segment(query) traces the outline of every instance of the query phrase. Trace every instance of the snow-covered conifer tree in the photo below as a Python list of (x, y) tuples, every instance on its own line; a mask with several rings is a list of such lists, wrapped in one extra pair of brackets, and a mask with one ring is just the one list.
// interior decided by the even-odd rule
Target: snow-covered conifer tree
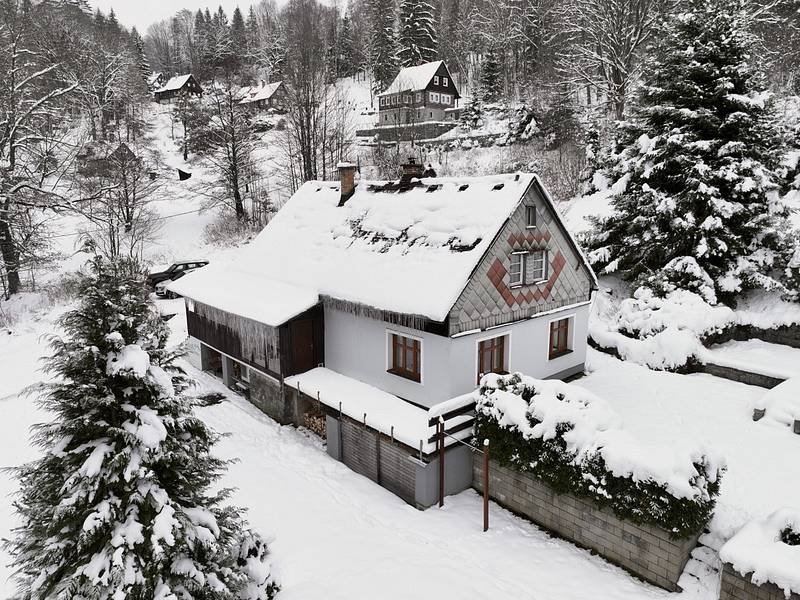
[(395, 13), (393, 0), (368, 0), (370, 17), (372, 24), (372, 31), (369, 48), (369, 62), (372, 70), (375, 83), (375, 92), (383, 92), (392, 82), (397, 73), (397, 39), (395, 33)]
[[(697, 264), (695, 279), (698, 284), (710, 278), (718, 298), (729, 302), (745, 288), (779, 286), (769, 275), (778, 252), (784, 250), (782, 223), (787, 211), (778, 200), (775, 178), (778, 139), (772, 116), (770, 101), (749, 53), (757, 46), (748, 28), (745, 0), (687, 0), (668, 23), (644, 75), (643, 88), (632, 120), (622, 126), (611, 173), (621, 191), (614, 197), (614, 212), (598, 224), (598, 232), (591, 241), (593, 263), (609, 271), (619, 270), (628, 277), (652, 281), (664, 275), (660, 270), (677, 259), (692, 258), (680, 264)], [(655, 289), (667, 289), (671, 286), (655, 285)]]
[(434, 14), (434, 10), (431, 4), (425, 0), (403, 0), (400, 5), (398, 43), (400, 64), (404, 67), (414, 66), (435, 60), (437, 55), (437, 38)]
[(481, 99), (488, 103), (495, 102), (500, 98), (502, 90), (502, 67), (499, 52), (495, 46), (491, 46), (482, 59), (480, 72), (479, 83)]
[(62, 317), (66, 338), (53, 340), (54, 355), (47, 362), (57, 381), (43, 387), (42, 406), (55, 417), (52, 422), (36, 426), (34, 440), (44, 453), (41, 458), (16, 470), (22, 488), (15, 504), (21, 523), (6, 546), (13, 556), (21, 597), (28, 599), (144, 599), (263, 600), (274, 595), (265, 542), (249, 530), (235, 507), (223, 506), (229, 491), (210, 491), (227, 465), (209, 452), (219, 436), (192, 414), (193, 403), (184, 393), (190, 382), (175, 364), (176, 353), (165, 348), (168, 330), (148, 303), (141, 276), (131, 261), (108, 262), (97, 257), (92, 264), (93, 273), (81, 280), (81, 306)]

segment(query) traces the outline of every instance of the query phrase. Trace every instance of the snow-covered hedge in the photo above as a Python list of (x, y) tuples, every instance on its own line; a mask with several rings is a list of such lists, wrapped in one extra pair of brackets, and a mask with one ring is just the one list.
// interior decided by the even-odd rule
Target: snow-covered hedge
[(639, 442), (620, 428), (618, 417), (605, 402), (581, 387), (554, 380), (538, 380), (516, 373), (511, 375), (488, 375), (483, 378), (478, 394), (475, 433), (477, 441), (490, 440), (491, 456), (503, 465), (531, 474), (557, 491), (591, 499), (598, 504), (610, 508), (620, 517), (636, 523), (646, 523), (660, 527), (676, 538), (688, 537), (700, 531), (711, 517), (725, 464), (700, 449), (656, 447)]
[(751, 574), (751, 581), (757, 585), (769, 582), (775, 584), (783, 590), (787, 597), (793, 593), (800, 594), (800, 509), (783, 508), (765, 518), (749, 522), (720, 549), (721, 560), (732, 565), (735, 571), (744, 576)]

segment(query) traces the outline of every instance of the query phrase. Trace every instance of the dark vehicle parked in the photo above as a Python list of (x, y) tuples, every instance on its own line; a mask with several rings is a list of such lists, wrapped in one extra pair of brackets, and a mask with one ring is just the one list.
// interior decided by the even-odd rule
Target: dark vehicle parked
[(209, 261), (205, 260), (188, 260), (184, 261), (177, 261), (164, 270), (151, 272), (147, 278), (148, 285), (151, 289), (155, 289), (156, 285), (161, 282), (177, 279), (186, 273), (193, 270), (207, 265)]

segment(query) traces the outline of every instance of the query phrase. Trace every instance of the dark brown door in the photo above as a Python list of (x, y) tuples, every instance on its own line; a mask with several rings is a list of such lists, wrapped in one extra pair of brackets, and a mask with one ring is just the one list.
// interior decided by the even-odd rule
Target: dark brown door
[(292, 373), (301, 373), (316, 367), (314, 347), (313, 320), (309, 319), (295, 321), (291, 324), (292, 362)]

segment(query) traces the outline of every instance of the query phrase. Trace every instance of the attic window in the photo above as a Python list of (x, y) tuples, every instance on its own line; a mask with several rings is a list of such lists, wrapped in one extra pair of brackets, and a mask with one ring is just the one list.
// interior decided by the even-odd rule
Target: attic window
[(429, 193), (437, 191), (441, 186), (440, 184), (434, 184), (428, 186), (426, 192)]
[(469, 184), (461, 184), (463, 185), (459, 186), (458, 191), (460, 192), (464, 191), (469, 188)]
[(537, 212), (535, 206), (525, 206), (526, 220), (526, 228), (535, 228), (537, 225)]
[(504, 186), (504, 183), (498, 183), (494, 185), (492, 189), (494, 191), (502, 190)]

